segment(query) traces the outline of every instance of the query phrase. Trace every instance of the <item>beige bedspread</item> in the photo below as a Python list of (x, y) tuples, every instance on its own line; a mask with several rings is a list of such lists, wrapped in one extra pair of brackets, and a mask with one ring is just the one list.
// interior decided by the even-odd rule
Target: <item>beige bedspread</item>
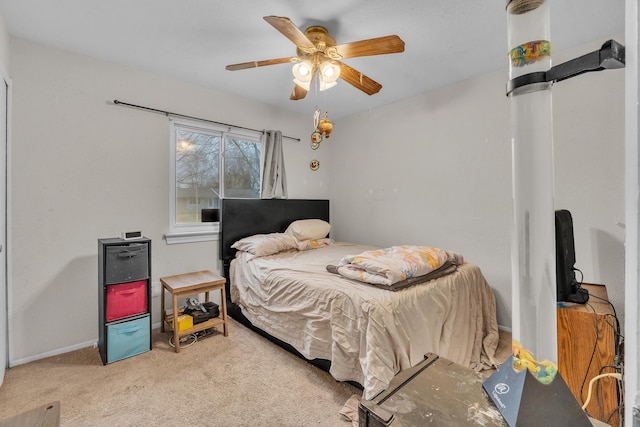
[(432, 352), (465, 366), (478, 370), (495, 365), (494, 357), (498, 342), (495, 297), (478, 267), (469, 263), (463, 264), (452, 274), (396, 292), (391, 292), (326, 272), (326, 265), (334, 264), (344, 256), (374, 249), (370, 246), (337, 243), (333, 245), (307, 251), (292, 250), (265, 257), (258, 257), (242, 252), (231, 262), (231, 299), (242, 308), (242, 313), (257, 327), (290, 344), (308, 359), (323, 358), (331, 361), (330, 373), (335, 379), (356, 381), (364, 386), (364, 398), (369, 399), (386, 388), (395, 374), (420, 362), (426, 352)]

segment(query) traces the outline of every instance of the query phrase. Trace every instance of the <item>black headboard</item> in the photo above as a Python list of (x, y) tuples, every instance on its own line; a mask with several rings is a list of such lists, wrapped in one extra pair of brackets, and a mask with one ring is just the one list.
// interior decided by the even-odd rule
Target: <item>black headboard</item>
[[(226, 280), (226, 308), (229, 315), (244, 325), (252, 329), (293, 353), (305, 358), (289, 344), (271, 336), (262, 330), (254, 326), (242, 313), (242, 309), (232, 301), (230, 289), (230, 264), (235, 256), (236, 250), (231, 248), (232, 244), (240, 239), (251, 235), (284, 232), (291, 222), (300, 219), (322, 219), (329, 222), (329, 200), (287, 199), (222, 199), (220, 209), (220, 240), (219, 257), (222, 261)], [(328, 372), (331, 362), (322, 359), (316, 359), (309, 362)]]
[(329, 222), (329, 200), (285, 199), (221, 199), (220, 226), (220, 238), (219, 259), (228, 262), (235, 257), (236, 250), (231, 248), (232, 244), (242, 238), (252, 235), (280, 232), (284, 232), (290, 223), (299, 219), (322, 219)]

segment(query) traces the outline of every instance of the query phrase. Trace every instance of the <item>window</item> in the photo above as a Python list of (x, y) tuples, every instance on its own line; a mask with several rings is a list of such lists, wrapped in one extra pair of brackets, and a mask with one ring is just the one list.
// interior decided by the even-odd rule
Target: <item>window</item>
[(219, 198), (259, 198), (261, 189), (262, 163), (262, 152), (261, 133), (257, 132), (231, 130), (225, 127), (183, 120), (171, 119), (171, 207), (170, 230), (166, 237), (168, 243), (177, 243), (217, 239), (218, 222), (211, 222), (210, 211), (206, 211), (203, 219), (203, 209), (219, 209)]

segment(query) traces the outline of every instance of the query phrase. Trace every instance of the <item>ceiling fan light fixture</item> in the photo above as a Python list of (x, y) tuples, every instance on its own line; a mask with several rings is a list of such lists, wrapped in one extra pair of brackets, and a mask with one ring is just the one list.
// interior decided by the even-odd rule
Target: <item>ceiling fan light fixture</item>
[(308, 61), (302, 61), (293, 65), (292, 71), (295, 78), (300, 81), (310, 81), (311, 79), (312, 64)]
[(337, 82), (335, 81), (330, 82), (326, 82), (321, 79), (320, 78), (319, 89), (321, 91), (323, 91), (331, 88), (335, 86), (336, 86)]
[(292, 71), (294, 78), (293, 80), (295, 84), (309, 91), (312, 78), (312, 72), (313, 68), (312, 64), (308, 61), (302, 61), (297, 63), (293, 65)]
[[(335, 86), (337, 79), (341, 78), (347, 83), (369, 95), (380, 92), (382, 85), (342, 62), (343, 59), (404, 52), (405, 42), (396, 35), (391, 35), (336, 45), (335, 41), (325, 27), (315, 25), (307, 28), (303, 33), (288, 17), (270, 15), (262, 18), (288, 39), (296, 45), (296, 56), (226, 65), (225, 69), (233, 71), (289, 63), (296, 63), (292, 68), (295, 85), (290, 97), (291, 100), (299, 100), (305, 97), (317, 74), (318, 86), (322, 91)], [(506, 2), (540, 4), (547, 0), (507, 0)]]
[(293, 81), (296, 85), (308, 91), (310, 90), (310, 81), (306, 82), (298, 81), (300, 80), (294, 78)]
[[(320, 65), (320, 71), (321, 81), (327, 84), (334, 83), (336, 82), (340, 75), (340, 67), (335, 62), (331, 61), (326, 61)], [(336, 84), (328, 86), (332, 87)]]

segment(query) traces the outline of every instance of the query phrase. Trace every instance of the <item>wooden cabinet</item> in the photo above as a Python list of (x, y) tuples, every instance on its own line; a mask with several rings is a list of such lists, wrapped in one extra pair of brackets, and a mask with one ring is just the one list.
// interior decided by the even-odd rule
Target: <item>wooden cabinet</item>
[(98, 346), (103, 364), (110, 363), (151, 350), (151, 241), (146, 238), (127, 240), (116, 238), (98, 239), (99, 311), (99, 333)]
[[(589, 291), (590, 298), (587, 304), (558, 307), (557, 312), (558, 346), (558, 370), (580, 404), (583, 405), (587, 398), (590, 380), (601, 373), (617, 372), (614, 367), (617, 328), (613, 310), (609, 303), (605, 286), (584, 284), (583, 287)], [(621, 400), (618, 392), (619, 382), (612, 378), (604, 378), (594, 383), (590, 402), (586, 409), (590, 416), (614, 425), (619, 425), (619, 417), (615, 412)]]

